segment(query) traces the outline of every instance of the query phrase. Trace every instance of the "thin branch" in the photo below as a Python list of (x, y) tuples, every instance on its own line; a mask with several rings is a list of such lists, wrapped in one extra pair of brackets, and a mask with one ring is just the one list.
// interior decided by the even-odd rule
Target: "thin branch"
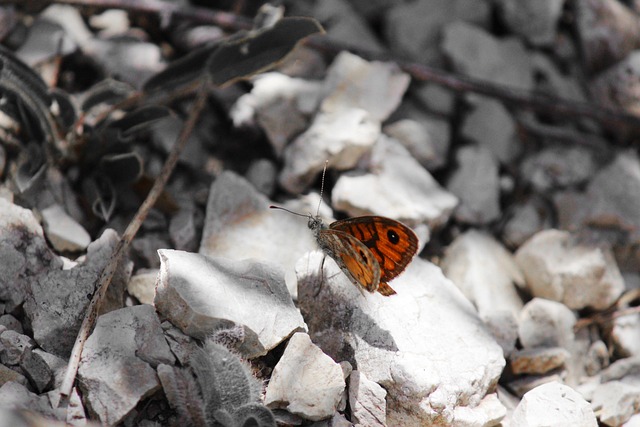
[(208, 82), (201, 84), (201, 90), (197, 91), (197, 95), (191, 112), (187, 121), (183, 127), (177, 141), (165, 162), (161, 172), (149, 193), (120, 239), (108, 264), (103, 271), (98, 284), (98, 289), (91, 300), (74, 345), (64, 379), (60, 388), (61, 403), (67, 399), (71, 392), (76, 375), (84, 345), (95, 325), (100, 307), (109, 286), (119, 264), (148, 213), (157, 201), (170, 177), (204, 107), (208, 94)]

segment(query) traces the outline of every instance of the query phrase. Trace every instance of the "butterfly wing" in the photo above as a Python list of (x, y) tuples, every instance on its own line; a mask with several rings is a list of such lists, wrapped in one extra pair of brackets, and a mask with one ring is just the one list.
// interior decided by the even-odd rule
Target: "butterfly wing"
[(329, 229), (345, 233), (354, 237), (364, 244), (375, 258), (380, 268), (380, 283), (378, 291), (384, 295), (390, 295), (396, 292), (386, 283), (401, 273), (411, 261), (418, 250), (418, 239), (414, 232), (407, 226), (397, 221), (388, 218), (376, 216), (361, 216), (337, 221), (332, 223)]
[(328, 255), (333, 258), (342, 270), (351, 280), (355, 284), (370, 292), (374, 292), (379, 288), (381, 271), (375, 256), (364, 244), (354, 237), (347, 233), (339, 230), (328, 229), (324, 229), (319, 231), (317, 238), (319, 246)]

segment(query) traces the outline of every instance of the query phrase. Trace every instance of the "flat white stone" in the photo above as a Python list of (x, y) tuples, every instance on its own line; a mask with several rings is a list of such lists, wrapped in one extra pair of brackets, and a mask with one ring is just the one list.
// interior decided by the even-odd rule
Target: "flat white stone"
[(345, 383), (341, 366), (314, 344), (306, 333), (295, 333), (291, 338), (280, 360), (274, 369), (265, 396), (265, 405), (270, 408), (281, 408), (309, 420), (316, 421), (328, 418), (334, 415), (345, 387)]
[(447, 248), (441, 266), (445, 275), (451, 280), (476, 307), (482, 318), (496, 312), (505, 311), (517, 317), (523, 306), (522, 301), (517, 292), (516, 287), (524, 285), (524, 277), (513, 257), (501, 244), (489, 235), (475, 230), (470, 230), (456, 238)]
[[(293, 278), (295, 263), (304, 253), (317, 247), (313, 234), (308, 228), (306, 218), (297, 217), (286, 212), (269, 209), (272, 202), (243, 178), (232, 172), (226, 171), (217, 177), (210, 188), (202, 237), (199, 253), (211, 257), (221, 257), (238, 260), (255, 259), (279, 267)], [(291, 202), (283, 206), (306, 215), (312, 211), (314, 215), (320, 198), (314, 198), (313, 202), (307, 204)], [(289, 291), (295, 298), (297, 291), (294, 280), (287, 280)]]
[(322, 83), (292, 77), (276, 72), (271, 72), (260, 75), (253, 79), (253, 86), (251, 92), (240, 97), (231, 109), (230, 115), (236, 127), (255, 121), (263, 128), (276, 153), (281, 154), (285, 146), (293, 136), (303, 131), (308, 126), (309, 118), (317, 107), (321, 99), (321, 91)]
[(294, 194), (299, 194), (308, 187), (323, 169), (326, 161), (329, 160), (329, 167), (340, 170), (349, 169), (354, 167), (363, 154), (370, 150), (379, 136), (381, 131), (380, 122), (372, 117), (366, 110), (358, 108), (350, 108), (328, 113), (320, 113), (316, 115), (310, 127), (284, 149), (284, 167), (279, 178), (280, 184), (288, 191)]
[(361, 109), (367, 111), (372, 119), (381, 122), (387, 119), (398, 106), (410, 82), (410, 76), (402, 71), (394, 62), (385, 63), (376, 61), (369, 62), (347, 51), (341, 51), (328, 69), (323, 90), (325, 96), (321, 104), (321, 111), (325, 113), (337, 113), (354, 109)]
[(545, 298), (561, 302), (574, 310), (589, 307), (599, 310), (605, 309), (615, 302), (624, 289), (624, 282), (611, 250), (605, 246), (599, 246), (584, 244), (573, 238), (569, 232), (557, 230), (545, 230), (536, 234), (521, 246), (516, 254), (516, 260), (524, 273), (527, 285), (533, 296)]
[(316, 250), (298, 262), (299, 304), (314, 340), (325, 352), (337, 360), (349, 360), (368, 378), (387, 389), (387, 424), (395, 426), (425, 426), (436, 422), (457, 425), (456, 409), (463, 406), (478, 411), (475, 415), (478, 419), (491, 418), (495, 411), (493, 406), (483, 415), (484, 407), (479, 405), (494, 386), (504, 367), (503, 351), (487, 331), (470, 303), (452, 283), (443, 276), (439, 268), (419, 258), (414, 259), (405, 271), (390, 283), (398, 294), (388, 297), (377, 294), (369, 294), (356, 288), (333, 261), (327, 257), (322, 265), (323, 255)]
[(443, 189), (437, 182), (408, 152), (398, 141), (383, 135), (372, 150), (369, 168), (371, 173), (365, 174), (354, 172), (341, 175), (332, 190), (332, 204), (335, 209), (345, 211), (351, 216), (355, 216), (371, 214), (389, 217), (412, 224), (426, 223), (431, 229), (445, 224), (457, 203), (457, 198)]
[(91, 237), (87, 231), (81, 225), (65, 212), (63, 207), (57, 204), (54, 204), (41, 211), (45, 234), (56, 250), (61, 251), (80, 251), (85, 249), (91, 242)]
[(519, 336), (521, 343), (524, 348), (546, 347), (557, 347), (570, 348), (571, 343), (575, 340), (575, 335), (573, 329), (576, 322), (576, 315), (568, 308), (564, 305), (560, 303), (540, 298), (534, 298), (525, 305), (520, 315), (519, 324)]
[(598, 425), (595, 415), (588, 402), (578, 393), (566, 385), (555, 382), (551, 382), (535, 388), (526, 394), (512, 415), (510, 427), (564, 427), (568, 426), (583, 427), (594, 427)]
[(352, 419), (354, 426), (373, 427), (384, 427), (387, 425), (386, 420), (386, 390), (376, 383), (367, 379), (364, 374), (356, 370), (351, 373), (349, 380), (349, 400), (351, 411)]
[(255, 260), (234, 260), (172, 250), (158, 250), (161, 262), (155, 301), (156, 310), (188, 335), (202, 339), (221, 328), (227, 328), (235, 324), (244, 326), (245, 339), (238, 348), (244, 357), (252, 358), (264, 355), (294, 333), (306, 329), (304, 322), (287, 291), (282, 270)]

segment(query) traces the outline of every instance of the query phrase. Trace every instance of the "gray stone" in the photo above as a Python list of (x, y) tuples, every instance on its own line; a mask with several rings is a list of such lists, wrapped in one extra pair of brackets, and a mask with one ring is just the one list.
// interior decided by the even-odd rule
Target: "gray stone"
[(507, 219), (502, 231), (502, 240), (508, 245), (512, 247), (519, 247), (535, 234), (552, 226), (551, 216), (551, 210), (548, 204), (544, 200), (537, 198), (531, 198), (511, 206), (505, 215)]
[(367, 22), (363, 20), (360, 14), (356, 13), (353, 9), (350, 2), (346, 2), (339, 0), (326, 0), (316, 3), (311, 16), (326, 24), (325, 28), (328, 38), (355, 47), (372, 52), (382, 52), (384, 49), (370, 28)]
[(426, 84), (418, 85), (414, 88), (410, 88), (410, 93), (416, 97), (422, 105), (424, 105), (429, 111), (446, 116), (451, 116), (454, 112), (456, 96), (454, 92), (439, 85), (427, 83)]
[(169, 228), (169, 236), (174, 244), (174, 248), (180, 250), (193, 251), (197, 250), (199, 244), (198, 240), (203, 221), (202, 214), (198, 210), (193, 207), (184, 207), (171, 217)]
[(60, 387), (63, 381), (64, 377), (66, 373), (67, 364), (67, 360), (46, 352), (42, 349), (36, 348), (31, 351), (40, 358), (47, 365), (48, 369), (53, 375), (53, 382), (52, 386), (55, 390)]
[[(77, 334), (99, 278), (108, 262), (118, 241), (118, 237), (114, 230), (107, 229), (99, 239), (89, 245), (85, 261), (70, 270), (52, 270), (35, 278), (31, 286), (32, 291), (24, 305), (25, 312), (31, 322), (35, 341), (46, 351), (62, 357), (68, 356), (75, 341)], [(110, 286), (102, 308), (103, 312), (122, 307), (124, 290), (131, 271), (131, 263), (122, 260)]]
[(549, 46), (554, 42), (555, 38), (557, 25), (561, 15), (563, 4), (563, 0), (538, 0), (533, 2), (525, 0), (503, 0), (499, 2), (501, 7), (501, 11), (507, 25), (514, 33), (522, 36), (529, 42), (537, 46)]
[(637, 15), (623, 3), (613, 0), (586, 0), (575, 3), (575, 13), (577, 34), (584, 63), (590, 72), (594, 73), (622, 60), (637, 47), (640, 34)]
[(487, 234), (471, 230), (456, 238), (446, 250), (441, 266), (445, 275), (449, 278), (476, 307), (481, 317), (485, 318), (497, 312), (507, 312), (516, 317), (520, 312), (523, 305), (516, 288), (524, 285), (524, 277), (513, 257), (500, 243)]
[(511, 427), (532, 427), (536, 426), (557, 427), (573, 426), (580, 427), (594, 427), (598, 425), (595, 415), (588, 402), (578, 393), (566, 385), (556, 382), (551, 382), (535, 388), (526, 394), (512, 415)]
[(258, 159), (251, 163), (246, 173), (246, 178), (259, 192), (269, 197), (274, 193), (277, 183), (277, 168), (275, 164), (269, 160), (265, 159)]
[(344, 377), (341, 367), (312, 342), (308, 335), (304, 333), (296, 333), (291, 338), (280, 360), (274, 369), (265, 396), (265, 404), (270, 408), (282, 408), (292, 413), (313, 421), (329, 418), (335, 413), (345, 387)]
[(155, 300), (156, 310), (188, 335), (202, 339), (218, 329), (236, 325), (244, 326), (244, 340), (239, 348), (244, 357), (252, 358), (264, 355), (294, 333), (306, 329), (303, 319), (295, 307), (286, 287), (282, 270), (255, 260), (233, 260), (225, 258), (212, 257), (172, 250), (160, 250), (161, 266)]
[(601, 310), (613, 304), (624, 290), (624, 282), (611, 251), (608, 247), (590, 245), (573, 238), (568, 232), (556, 230), (546, 230), (538, 233), (526, 242), (516, 253), (516, 260), (525, 274), (527, 286), (533, 296), (545, 298), (561, 302), (573, 309), (581, 309), (590, 307)]
[(386, 36), (393, 51), (403, 53), (424, 63), (432, 63), (437, 57), (436, 51), (442, 28), (447, 24), (456, 21), (464, 21), (471, 22), (481, 25), (488, 25), (490, 17), (490, 7), (487, 1), (461, 0), (417, 0), (419, 1), (398, 3), (385, 14), (384, 25)]
[(575, 146), (571, 147), (559, 147), (546, 148), (528, 157), (523, 161), (521, 169), (523, 178), (541, 193), (554, 189), (580, 185), (593, 177), (597, 170), (597, 164), (592, 151), (584, 147)]
[(368, 426), (373, 427), (377, 426), (382, 427), (386, 426), (386, 390), (376, 383), (367, 379), (365, 375), (356, 370), (351, 373), (349, 384), (349, 400), (354, 426)]
[(422, 120), (416, 119), (405, 119), (399, 120), (384, 127), (383, 132), (387, 135), (399, 141), (412, 155), (419, 163), (430, 171), (445, 165), (449, 142), (450, 127), (448, 122), (444, 120), (424, 116)]
[(34, 343), (32, 339), (26, 335), (24, 335), (12, 330), (6, 330), (0, 334), (0, 363), (11, 366), (19, 365), (25, 353), (34, 347)]
[(418, 426), (436, 422), (454, 425), (459, 421), (473, 419), (492, 419), (494, 424), (504, 415), (504, 409), (497, 400), (489, 396), (504, 366), (503, 352), (486, 330), (471, 304), (450, 281), (443, 276), (439, 268), (416, 257), (403, 273), (390, 283), (398, 293), (388, 298), (378, 294), (365, 294), (355, 287), (332, 260), (315, 251), (298, 261), (298, 303), (308, 325), (314, 342), (335, 360), (348, 360), (369, 379), (379, 384), (387, 390), (387, 425)]
[(454, 212), (454, 216), (458, 221), (471, 224), (484, 224), (496, 220), (500, 217), (500, 206), (499, 202), (500, 192), (500, 186), (497, 162), (490, 151), (486, 148), (479, 146), (468, 146), (457, 149), (456, 160), (458, 167), (453, 173), (447, 184), (447, 189), (460, 199), (460, 204)]
[(50, 420), (60, 419), (58, 415), (51, 405), (46, 395), (39, 396), (31, 392), (24, 386), (15, 382), (7, 382), (0, 389), (0, 408), (27, 411), (32, 411)]
[(23, 333), (23, 329), (21, 323), (13, 316), (9, 314), (5, 314), (1, 316), (0, 317), (0, 325), (4, 326), (8, 329), (13, 330), (21, 334)]
[(152, 394), (161, 388), (154, 368), (159, 364), (173, 364), (175, 360), (164, 337), (160, 323), (153, 307), (144, 304), (114, 311), (99, 317), (93, 332), (85, 344), (78, 373), (79, 383), (89, 410), (104, 424), (114, 425), (124, 419), (136, 406), (140, 400)]
[(20, 373), (15, 370), (9, 368), (2, 364), (0, 364), (0, 387), (7, 383), (12, 382), (18, 383), (26, 387), (30, 381)]
[(517, 135), (516, 123), (510, 112), (504, 107), (502, 103), (496, 100), (483, 97), (479, 97), (474, 103), (472, 112), (466, 115), (461, 131), (462, 136), (468, 140), (488, 149), (493, 155), (497, 159), (504, 164), (510, 164), (520, 153), (522, 149), (522, 145)]
[(441, 48), (444, 54), (453, 64), (455, 71), (476, 78), (522, 90), (531, 90), (533, 86), (532, 61), (530, 56), (522, 42), (514, 38), (499, 40), (481, 28), (462, 22), (455, 22), (446, 26), (443, 31)]
[(602, 106), (612, 109), (619, 109), (633, 115), (640, 114), (640, 99), (637, 94), (640, 89), (639, 76), (640, 78), (640, 51), (635, 50), (619, 62), (597, 75), (590, 81), (588, 86), (594, 102)]
[[(332, 204), (335, 208), (346, 212), (351, 216), (372, 214), (394, 218), (412, 225), (425, 223), (434, 229), (446, 223), (457, 202), (456, 197), (444, 190), (430, 174), (416, 161), (400, 143), (393, 139), (382, 136), (373, 149), (368, 167), (371, 172), (367, 174), (356, 172), (341, 175), (332, 190)], [(370, 189), (377, 189), (373, 193)]]
[(31, 284), (36, 280), (38, 275), (62, 268), (62, 262), (49, 248), (44, 238), (42, 229), (30, 210), (22, 208), (0, 197), (0, 300), (6, 304), (5, 311), (10, 312), (23, 303), (25, 298), (31, 290)]
[(24, 372), (26, 376), (35, 387), (38, 392), (41, 393), (48, 390), (53, 383), (54, 376), (49, 366), (39, 353), (36, 352), (29, 348), (25, 352), (20, 362), (20, 366)]

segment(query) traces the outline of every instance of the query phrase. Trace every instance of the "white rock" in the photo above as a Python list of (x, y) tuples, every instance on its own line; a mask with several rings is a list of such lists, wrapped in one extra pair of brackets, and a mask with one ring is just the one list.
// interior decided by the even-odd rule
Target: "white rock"
[(487, 234), (471, 230), (456, 238), (446, 250), (441, 266), (445, 275), (451, 280), (476, 307), (481, 317), (489, 317), (492, 313), (505, 311), (515, 316), (519, 314), (523, 305), (514, 285), (522, 286), (524, 282), (524, 277), (513, 257), (500, 243)]
[(497, 311), (488, 313), (487, 313), (481, 317), (488, 330), (503, 350), (504, 357), (508, 357), (515, 349), (518, 337), (518, 317), (507, 311)]
[(296, 138), (284, 151), (284, 167), (279, 178), (280, 184), (288, 191), (294, 194), (299, 194), (310, 185), (323, 168), (327, 159), (331, 168), (342, 170), (354, 167), (363, 154), (369, 151), (379, 137), (381, 130), (381, 126), (379, 121), (371, 117), (369, 113), (362, 109), (352, 108), (340, 110), (332, 113), (318, 113), (308, 130)]
[(465, 427), (507, 425), (502, 423), (506, 415), (506, 409), (499, 399), (497, 393), (493, 393), (485, 396), (479, 404), (474, 408), (465, 407), (461, 406), (456, 408), (455, 412), (456, 426)]
[(516, 123), (510, 112), (506, 109), (502, 103), (496, 100), (484, 97), (480, 97), (474, 102), (473, 110), (465, 116), (461, 131), (464, 138), (490, 150), (494, 157), (504, 164), (510, 164), (518, 155), (522, 148), (522, 144), (517, 135)]
[(373, 427), (378, 426), (382, 427), (386, 426), (386, 390), (376, 383), (367, 379), (364, 374), (356, 370), (351, 373), (349, 384), (349, 402), (351, 410), (352, 420), (355, 426), (369, 426)]
[(634, 414), (638, 413), (640, 406), (640, 387), (619, 381), (612, 381), (599, 385), (594, 392), (591, 404), (594, 410), (598, 412), (601, 423), (610, 426), (619, 426), (628, 420)]
[(494, 386), (504, 366), (502, 351), (487, 331), (471, 305), (454, 285), (443, 276), (439, 268), (419, 258), (414, 259), (405, 272), (390, 283), (398, 293), (390, 297), (374, 294), (365, 294), (355, 287), (332, 260), (324, 258), (318, 250), (298, 262), (299, 305), (306, 319), (315, 342), (336, 360), (346, 359), (355, 364), (360, 372), (387, 390), (387, 424), (391, 426), (424, 426), (437, 422), (452, 425), (457, 425), (456, 412), (461, 406), (475, 412), (476, 419), (490, 419), (495, 412), (495, 407), (480, 404)]
[(328, 418), (335, 413), (345, 387), (345, 383), (341, 367), (312, 342), (308, 335), (304, 333), (296, 333), (291, 338), (280, 360), (274, 369), (265, 396), (265, 405), (271, 408), (281, 408), (310, 420), (316, 421)]
[(546, 230), (538, 233), (526, 242), (516, 253), (516, 260), (524, 273), (528, 287), (533, 296), (545, 298), (561, 302), (574, 310), (589, 307), (599, 310), (609, 307), (620, 295), (624, 289), (624, 282), (610, 249), (606, 247), (582, 244), (565, 231), (555, 230)]
[[(278, 266), (289, 275), (294, 276), (294, 265), (304, 253), (317, 247), (314, 237), (307, 225), (307, 219), (297, 217), (288, 213), (269, 209), (271, 201), (252, 186), (243, 178), (229, 171), (225, 171), (217, 177), (210, 188), (205, 221), (199, 253), (212, 257), (221, 257), (238, 260), (249, 259), (260, 260), (272, 265)], [(311, 212), (315, 214), (319, 198), (313, 200), (313, 206), (299, 211), (304, 214)], [(286, 280), (290, 293), (295, 297), (297, 290), (294, 280)], [(300, 206), (285, 204), (288, 209), (298, 210)]]
[(297, 78), (293, 78), (277, 72), (270, 72), (258, 76), (254, 78), (251, 92), (240, 97), (230, 111), (230, 115), (236, 127), (256, 120), (264, 130), (276, 153), (280, 155), (286, 145), (293, 136), (303, 131), (308, 125), (310, 115), (316, 110), (321, 98), (321, 83)]
[(568, 426), (583, 427), (594, 427), (598, 425), (594, 413), (589, 404), (579, 393), (567, 386), (556, 382), (552, 382), (535, 388), (526, 394), (512, 415), (510, 427), (564, 427)]
[(570, 350), (572, 342), (576, 339), (573, 329), (576, 322), (576, 315), (564, 305), (556, 302), (539, 298), (534, 298), (526, 304), (521, 313), (519, 321), (519, 335), (521, 343), (524, 348), (547, 347), (562, 347)]
[(454, 215), (458, 221), (473, 224), (484, 224), (500, 218), (500, 206), (499, 202), (500, 186), (497, 162), (489, 150), (481, 146), (467, 146), (459, 149), (456, 154), (456, 160), (458, 167), (451, 176), (447, 184), (447, 189), (460, 198), (461, 203), (456, 209)]
[(454, 22), (444, 28), (442, 34), (442, 49), (444, 53), (451, 61), (456, 71), (472, 77), (523, 90), (531, 90), (533, 86), (533, 81), (531, 59), (526, 49), (519, 40), (513, 38), (500, 40), (479, 27), (462, 22)]
[(484, 1), (464, 0), (417, 0), (419, 1), (398, 3), (385, 14), (384, 26), (387, 38), (393, 51), (399, 51), (414, 58), (418, 58), (425, 63), (430, 63), (434, 56), (443, 26), (448, 23), (460, 20), (470, 22), (474, 22), (481, 25), (488, 24), (490, 17), (490, 8), (489, 3)]
[(261, 193), (267, 196), (271, 196), (274, 192), (277, 184), (277, 173), (278, 173), (276, 165), (272, 162), (266, 159), (257, 159), (250, 164), (245, 176), (248, 181)]
[(61, 251), (80, 251), (85, 249), (91, 242), (91, 237), (87, 231), (81, 225), (65, 212), (63, 207), (57, 204), (53, 204), (41, 212), (43, 220), (44, 231), (50, 241), (56, 250)]
[(172, 250), (159, 250), (161, 262), (155, 300), (156, 309), (172, 323), (190, 336), (202, 339), (220, 328), (228, 327), (230, 323), (244, 326), (245, 338), (239, 348), (244, 357), (252, 358), (264, 355), (296, 331), (305, 330), (305, 325), (286, 288), (283, 272), (279, 269), (255, 260), (233, 260), (226, 258), (211, 258), (202, 255)]
[(613, 326), (611, 332), (611, 337), (617, 353), (623, 356), (640, 356), (640, 317), (633, 315), (628, 316), (622, 316), (618, 317), (613, 320)]
[(132, 295), (138, 299), (141, 303), (153, 305), (153, 301), (155, 296), (156, 278), (157, 280), (158, 270), (154, 269), (152, 270), (139, 272), (131, 277), (127, 285), (127, 291)]
[(341, 175), (332, 191), (332, 204), (336, 209), (345, 211), (352, 216), (371, 214), (394, 218), (412, 224), (426, 223), (433, 229), (446, 223), (457, 202), (456, 197), (445, 191), (437, 182), (407, 151), (398, 141), (382, 136), (372, 151), (369, 168), (372, 173), (364, 175), (355, 173)]
[(402, 119), (383, 127), (383, 133), (399, 141), (412, 155), (420, 164), (429, 170), (435, 169), (441, 166), (445, 163), (449, 141), (449, 125), (446, 121), (435, 119), (424, 120), (420, 121), (413, 119)]
[[(47, 396), (45, 395), (37, 395), (31, 392), (23, 385), (16, 382), (7, 382), (0, 387), (0, 417), (0, 421), (2, 425), (11, 426), (15, 425), (9, 417), (3, 412), (12, 409), (20, 409), (21, 411), (31, 411), (45, 417), (50, 420), (60, 419), (64, 420), (63, 414), (58, 413), (53, 409)], [(21, 413), (20, 418), (24, 421), (25, 416)]]
[(354, 109), (361, 109), (367, 111), (372, 120), (383, 122), (398, 107), (410, 82), (410, 76), (400, 70), (395, 63), (386, 63), (375, 61), (369, 62), (357, 56), (346, 51), (341, 51), (328, 69), (323, 90), (325, 96), (321, 104), (321, 111), (325, 113), (337, 113)]
[(79, 385), (91, 411), (98, 417), (103, 424), (114, 425), (120, 422), (133, 410), (140, 400), (152, 394), (161, 388), (154, 368), (160, 363), (173, 364), (175, 359), (164, 337), (160, 323), (153, 307), (145, 304), (113, 311), (99, 317), (93, 332), (85, 344), (78, 372)]
[(557, 25), (560, 18), (564, 2), (561, 0), (540, 0), (532, 2), (525, 0), (503, 0), (499, 2), (501, 7), (502, 15), (511, 31), (526, 38), (529, 42), (537, 46), (549, 46), (554, 42), (555, 38)]

